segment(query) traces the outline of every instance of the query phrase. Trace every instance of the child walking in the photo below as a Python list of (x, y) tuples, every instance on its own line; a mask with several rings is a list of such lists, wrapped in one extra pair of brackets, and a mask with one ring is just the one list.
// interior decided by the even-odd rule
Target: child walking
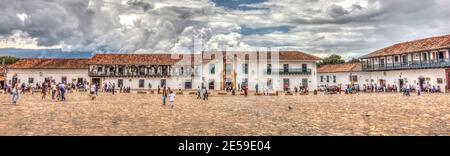
[(170, 91), (169, 97), (169, 101), (172, 109), (174, 107), (175, 95), (173, 91)]

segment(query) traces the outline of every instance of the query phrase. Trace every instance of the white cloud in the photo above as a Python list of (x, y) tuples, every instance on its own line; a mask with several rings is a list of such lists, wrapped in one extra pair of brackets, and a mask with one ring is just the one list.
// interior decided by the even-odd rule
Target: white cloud
[[(0, 39), (8, 40), (8, 46), (19, 46), (25, 43), (18, 42), (13, 45), (11, 39), (18, 30), (26, 35), (27, 40), (32, 40), (31, 45), (38, 47), (48, 47), (59, 46), (68, 51), (108, 51), (113, 52), (190, 51), (193, 44), (197, 44), (196, 49), (239, 48), (271, 47), (297, 49), (319, 55), (334, 53), (350, 56), (360, 55), (389, 45), (398, 42), (437, 35), (442, 35), (450, 33), (448, 26), (450, 22), (450, 10), (446, 8), (450, 2), (446, 0), (431, 0), (427, 1), (417, 0), (327, 0), (270, 0), (262, 3), (242, 5), (254, 8), (261, 8), (254, 10), (231, 10), (216, 5), (210, 0), (86, 0), (79, 1), (69, 0), (47, 1), (43, 0), (27, 1), (18, 1), (0, 0), (0, 9), (3, 13), (0, 17)], [(251, 34), (247, 35), (239, 34), (244, 26), (248, 28), (257, 29), (269, 27), (286, 26), (293, 27), (287, 32), (275, 31), (262, 34)], [(5, 42), (1, 42), (0, 47), (5, 47)], [(205, 47), (198, 48), (198, 44)]]

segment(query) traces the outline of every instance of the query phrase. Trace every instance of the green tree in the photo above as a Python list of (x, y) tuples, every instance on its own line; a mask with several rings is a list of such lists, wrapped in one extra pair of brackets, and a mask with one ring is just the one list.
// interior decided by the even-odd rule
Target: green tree
[(360, 60), (356, 58), (352, 58), (352, 59), (347, 62), (350, 63), (360, 63), (361, 61)]
[(325, 58), (316, 65), (319, 67), (330, 64), (341, 64), (345, 63), (345, 59), (344, 61), (341, 56), (336, 54), (333, 54)]
[(3, 64), (3, 63), (9, 65), (7, 64), (12, 64), (19, 60), (18, 58), (10, 56), (1, 56), (0, 59), (0, 65)]

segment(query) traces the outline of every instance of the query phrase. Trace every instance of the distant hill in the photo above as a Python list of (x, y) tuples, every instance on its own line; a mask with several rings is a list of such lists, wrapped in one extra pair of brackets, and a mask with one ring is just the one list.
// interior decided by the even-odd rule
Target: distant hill
[(7, 48), (0, 48), (0, 56), (11, 56), (19, 58), (91, 58), (94, 54), (90, 52), (64, 52), (60, 49), (27, 49)]

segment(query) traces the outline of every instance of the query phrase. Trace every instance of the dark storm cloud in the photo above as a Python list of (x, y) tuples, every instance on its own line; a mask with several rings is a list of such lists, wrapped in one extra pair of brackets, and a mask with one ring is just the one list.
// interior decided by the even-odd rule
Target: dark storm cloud
[[(1, 19), (2, 23), (7, 23), (1, 25), (0, 31), (1, 35), (6, 36), (11, 34), (15, 30), (20, 30), (27, 33), (32, 37), (38, 38), (38, 44), (44, 46), (51, 46), (59, 44), (62, 41), (67, 40), (73, 37), (81, 37), (78, 39), (86, 39), (82, 35), (87, 34), (91, 29), (93, 16), (96, 14), (93, 10), (88, 9), (88, 5), (89, 1), (76, 1), (60, 0), (56, 1), (48, 0), (40, 0), (30, 1), (18, 0), (16, 1), (0, 2), (0, 9), (4, 15), (5, 13), (7, 19)], [(16, 14), (26, 14), (27, 18), (23, 21)]]
[[(197, 17), (206, 16), (211, 12), (201, 6), (196, 7), (174, 6), (168, 6), (155, 9), (154, 3), (160, 1), (154, 0), (129, 0), (122, 4), (119, 0), (110, 2), (99, 0), (36, 0), (31, 1), (21, 0), (14, 1), (6, 0), (0, 0), (0, 8), (2, 15), (0, 18), (0, 22), (5, 24), (0, 24), (0, 36), (8, 36), (18, 30), (26, 33), (32, 38), (36, 38), (38, 46), (52, 46), (63, 45), (69, 50), (119, 51), (156, 50), (163, 50), (167, 51), (174, 47), (179, 41), (183, 34), (193, 36), (198, 35), (209, 38), (211, 37), (206, 30), (202, 32), (207, 34), (198, 34), (197, 30), (203, 29), (209, 22), (193, 20)], [(133, 25), (125, 26), (121, 21), (121, 15), (135, 16), (139, 16), (139, 19), (134, 20)], [(25, 21), (20, 20), (18, 14), (26, 14)], [(194, 27), (194, 31), (186, 32), (190, 27)], [(124, 17), (129, 18), (133, 19), (133, 17)]]
[(149, 10), (154, 8), (153, 4), (151, 4), (141, 0), (128, 0), (127, 3), (129, 6), (137, 9), (141, 9), (144, 13), (145, 12)]
[[(19, 30), (31, 38), (36, 39), (37, 44), (48, 47), (61, 45), (65, 50), (84, 51), (122, 51), (126, 52), (143, 51), (167, 51), (192, 46), (192, 38), (200, 38), (207, 47), (238, 46), (262, 46), (267, 47), (284, 46), (295, 47), (305, 51), (328, 53), (353, 54), (358, 53), (362, 54), (398, 42), (420, 38), (446, 34), (450, 33), (450, 11), (446, 6), (450, 5), (450, 1), (442, 0), (342, 0), (266, 0), (240, 4), (235, 6), (254, 8), (248, 10), (224, 8), (210, 0), (94, 0), (0, 0), (0, 39), (16, 36)], [(9, 40), (15, 42), (17, 36)], [(228, 1), (222, 1), (224, 6)]]

